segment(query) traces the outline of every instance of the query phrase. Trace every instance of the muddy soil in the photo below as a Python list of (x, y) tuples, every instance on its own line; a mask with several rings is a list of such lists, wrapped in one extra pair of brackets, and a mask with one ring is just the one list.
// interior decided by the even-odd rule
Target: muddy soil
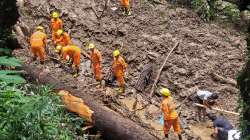
[[(98, 18), (101, 14), (105, 6), (105, 0), (45, 0), (41, 1), (35, 0), (25, 0), (21, 2), (19, 9), (21, 16), (17, 25), (20, 26), (26, 36), (29, 36), (34, 27), (41, 24), (45, 27), (50, 39), (50, 33), (49, 24), (51, 11), (58, 10), (61, 12), (65, 30), (69, 32), (72, 37), (73, 42), (87, 52), (86, 44), (90, 41), (94, 41), (103, 54), (103, 72), (106, 76), (109, 72), (110, 66), (112, 59), (112, 51), (116, 48), (115, 44), (118, 44), (122, 54), (125, 58), (129, 65), (127, 77), (127, 87), (126, 96), (122, 98), (113, 96), (116, 92), (113, 87), (99, 88), (91, 84), (96, 82), (93, 78), (90, 66), (90, 61), (82, 55), (81, 62), (81, 72), (79, 77), (74, 79), (71, 75), (49, 58), (44, 67), (34, 62), (29, 64), (36, 65), (48, 73), (73, 87), (84, 90), (86, 94), (92, 94), (98, 99), (102, 100), (106, 103), (114, 100), (118, 102), (120, 107), (131, 113), (141, 121), (137, 122), (159, 138), (163, 138), (162, 126), (158, 123), (161, 113), (159, 106), (160, 97), (156, 95), (152, 98), (155, 104), (136, 112), (132, 111), (139, 108), (148, 103), (148, 98), (150, 90), (150, 85), (142, 92), (136, 92), (134, 88), (136, 82), (144, 66), (150, 60), (147, 56), (148, 52), (153, 52), (159, 55), (156, 62), (156, 70), (159, 68), (165, 57), (177, 40), (180, 44), (171, 55), (163, 70), (157, 87), (165, 86), (171, 89), (173, 96), (177, 99), (179, 103), (190, 94), (194, 92), (194, 87), (219, 93), (219, 107), (234, 112), (237, 106), (238, 94), (238, 90), (235, 85), (225, 83), (214, 79), (212, 75), (215, 73), (226, 78), (235, 79), (244, 64), (246, 43), (243, 35), (239, 33), (231, 27), (222, 27), (214, 23), (205, 23), (193, 12), (187, 9), (175, 7), (166, 2), (159, 4), (145, 0), (134, 0), (132, 3), (132, 9), (133, 15), (129, 17), (122, 15), (119, 6), (119, 2), (112, 0), (108, 1), (107, 8), (101, 18)], [(191, 131), (199, 129), (190, 127), (198, 125), (195, 119), (195, 113), (190, 101), (187, 101), (180, 111), (185, 138), (189, 139), (201, 137), (206, 140), (201, 132), (197, 134)], [(21, 44), (24, 48), (16, 51), (15, 54), (26, 63), (30, 63), (30, 53), (28, 49), (28, 43), (19, 38)], [(239, 117), (225, 114), (236, 127), (238, 118)], [(47, 45), (50, 51), (49, 55), (53, 55), (53, 45)], [(137, 106), (133, 108), (136, 97), (138, 101)], [(125, 115), (126, 118), (132, 115)], [(207, 127), (203, 125), (204, 129)]]

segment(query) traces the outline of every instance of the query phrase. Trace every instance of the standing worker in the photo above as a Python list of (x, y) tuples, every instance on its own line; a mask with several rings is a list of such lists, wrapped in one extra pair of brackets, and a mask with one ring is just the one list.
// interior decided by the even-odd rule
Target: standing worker
[(169, 90), (170, 89), (164, 88), (163, 87), (160, 91), (164, 99), (163, 100), (161, 104), (161, 106), (164, 116), (164, 133), (166, 138), (168, 138), (168, 133), (171, 127), (173, 126), (175, 133), (178, 135), (179, 139), (180, 140), (182, 140), (181, 132), (180, 123), (177, 111), (176, 110), (176, 103), (172, 97), (171, 98), (171, 94)]
[[(198, 90), (196, 94), (195, 93), (194, 97), (190, 97), (193, 98), (190, 100), (192, 100), (196, 103), (201, 104), (207, 107), (208, 108), (212, 108), (210, 107), (216, 103), (216, 99), (218, 98), (218, 94), (203, 90)], [(206, 108), (200, 107), (197, 106), (197, 109), (198, 121), (205, 121), (206, 115)]]
[(79, 72), (80, 60), (81, 53), (81, 49), (75, 45), (70, 45), (68, 46), (60, 48), (62, 49), (61, 53), (63, 60), (69, 61), (71, 58), (73, 62), (72, 66), (73, 70), (73, 77), (77, 77)]
[(55, 39), (54, 44), (58, 45), (62, 45), (60, 46), (64, 47), (72, 44), (71, 39), (68, 33), (63, 31), (64, 30), (61, 29), (57, 30), (55, 37)]
[(119, 91), (120, 93), (124, 93), (125, 91), (125, 72), (127, 68), (128, 65), (127, 65), (125, 61), (120, 54), (119, 50), (115, 50), (113, 53), (114, 61), (113, 59), (112, 67), (112, 71), (114, 75), (114, 76), (118, 82), (119, 84)]
[(123, 13), (129, 16), (133, 13), (131, 13), (130, 5), (130, 1), (128, 0), (121, 0), (121, 4)]
[(51, 16), (52, 16), (51, 23), (52, 37), (52, 41), (55, 42), (56, 34), (56, 33), (59, 29), (63, 29), (63, 23), (61, 19), (59, 17), (59, 13), (54, 11)]
[(33, 57), (33, 61), (37, 59), (37, 56), (39, 56), (40, 62), (42, 64), (44, 64), (45, 60), (46, 53), (45, 52), (46, 43), (47, 35), (46, 36), (45, 31), (43, 27), (42, 26), (39, 26), (36, 28), (36, 32), (33, 33), (30, 38), (31, 51), (33, 56), (31, 57)]
[(92, 61), (92, 66), (93, 72), (95, 76), (95, 79), (100, 82), (101, 82), (102, 78), (102, 66), (101, 68), (102, 57), (100, 51), (96, 48), (95, 44), (91, 43), (89, 45), (89, 49), (91, 50), (90, 57), (91, 63)]

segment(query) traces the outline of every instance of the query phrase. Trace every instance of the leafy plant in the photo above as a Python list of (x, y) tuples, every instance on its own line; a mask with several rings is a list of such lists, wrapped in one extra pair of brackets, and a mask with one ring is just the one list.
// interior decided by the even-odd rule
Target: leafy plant
[(21, 66), (21, 61), (20, 60), (13, 57), (2, 56), (1, 58), (0, 56), (0, 65), (9, 66)]
[(10, 55), (12, 51), (11, 49), (4, 47), (6, 48), (0, 48), (0, 55)]
[(192, 0), (191, 3), (192, 6), (201, 18), (207, 21), (209, 21), (212, 15), (211, 16), (210, 10), (210, 6), (208, 2), (206, 1), (208, 0)]
[(245, 66), (238, 77), (238, 80), (237, 80), (240, 91), (240, 94), (239, 107), (241, 110), (240, 122), (241, 132), (241, 139), (244, 140), (249, 140), (250, 138), (250, 99), (250, 77), (250, 31), (249, 29), (249, 34), (247, 40), (248, 58)]
[[(64, 108), (62, 104), (59, 96), (55, 95), (52, 91), (50, 87), (44, 86), (38, 87), (31, 85), (27, 85), (23, 86), (15, 85), (14, 88), (9, 86), (5, 83), (0, 83), (0, 139), (9, 140), (36, 140), (40, 139), (49, 140), (72, 140), (77, 138), (75, 137), (81, 137), (77, 133), (84, 124), (84, 120), (77, 117), (73, 114), (65, 112)], [(22, 89), (19, 89), (25, 87), (26, 90)]]
[(23, 79), (20, 75), (16, 75), (20, 73), (20, 71), (4, 70), (0, 70), (0, 81), (3, 81), (7, 83), (13, 83), (17, 84), (24, 83), (26, 82), (24, 78)]
[[(8, 83), (13, 83), (17, 84), (21, 83), (25, 83), (25, 79), (20, 76), (20, 71), (6, 70), (0, 70), (0, 81), (2, 81)], [(2, 56), (1, 58), (0, 56), (0, 66), (9, 67), (16, 67), (21, 66), (21, 64), (20, 60), (17, 59), (13, 57)]]

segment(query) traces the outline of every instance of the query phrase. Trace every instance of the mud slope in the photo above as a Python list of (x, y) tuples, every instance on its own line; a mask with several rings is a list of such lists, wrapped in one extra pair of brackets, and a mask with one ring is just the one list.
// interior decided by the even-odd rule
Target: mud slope
[[(41, 24), (46, 27), (47, 32), (50, 34), (49, 26), (50, 12), (56, 9), (62, 12), (62, 17), (65, 23), (65, 30), (69, 31), (75, 43), (79, 45), (82, 49), (87, 50), (85, 45), (90, 40), (94, 41), (103, 53), (104, 60), (103, 64), (104, 68), (104, 73), (107, 74), (109, 69), (112, 58), (113, 44), (120, 43), (122, 53), (125, 57), (129, 65), (127, 85), (128, 89), (128, 94), (132, 90), (144, 65), (148, 62), (147, 52), (156, 52), (159, 56), (157, 63), (158, 67), (177, 40), (181, 43), (175, 51), (174, 51), (162, 72), (158, 86), (167, 86), (173, 91), (173, 95), (181, 102), (189, 93), (187, 90), (196, 86), (201, 89), (209, 90), (220, 94), (220, 107), (227, 110), (234, 111), (237, 106), (237, 97), (238, 89), (234, 86), (214, 79), (212, 75), (215, 73), (226, 78), (235, 79), (245, 60), (245, 52), (246, 44), (243, 36), (233, 29), (229, 27), (224, 29), (215, 24), (208, 24), (201, 21), (192, 11), (182, 8), (176, 8), (167, 3), (161, 4), (157, 4), (146, 1), (134, 0), (133, 5), (133, 15), (129, 17), (122, 16), (117, 1), (111, 0), (108, 2), (108, 6), (102, 17), (98, 20), (96, 14), (101, 16), (105, 1), (83, 0), (46, 0), (40, 1), (28, 0), (24, 0), (24, 5), (20, 7), (20, 11), (21, 15), (19, 24), (23, 30), (25, 35), (30, 35), (30, 31), (37, 25)], [(53, 76), (70, 85), (73, 87), (84, 90), (88, 94), (96, 95), (100, 99), (107, 98), (100, 95), (100, 91), (107, 93), (113, 92), (111, 88), (99, 89), (92, 85), (87, 87), (85, 86), (95, 82), (92, 77), (91, 70), (89, 67), (90, 63), (86, 58), (82, 57), (81, 75), (77, 79), (73, 79), (70, 74), (67, 73), (50, 59), (43, 68)], [(159, 137), (163, 135), (154, 124), (158, 122), (160, 112), (157, 106), (151, 105), (142, 112), (134, 115), (141, 119), (141, 124), (148, 124), (146, 128)], [(185, 126), (194, 122), (194, 114), (192, 106), (187, 102), (182, 111), (182, 119)], [(30, 54), (27, 49), (27, 43), (20, 41), (21, 45), (25, 46), (23, 50), (16, 51), (16, 55), (26, 62), (30, 59)], [(141, 106), (147, 102), (145, 97), (150, 93), (146, 89), (145, 93), (129, 94), (125, 97), (133, 100), (136, 95)], [(126, 102), (120, 100), (122, 107), (130, 110)], [(236, 125), (238, 117), (233, 116), (228, 116)], [(51, 51), (53, 46), (48, 46)], [(153, 97), (156, 101), (159, 97)], [(34, 62), (30, 65), (37, 65)], [(155, 123), (150, 123), (152, 119)]]

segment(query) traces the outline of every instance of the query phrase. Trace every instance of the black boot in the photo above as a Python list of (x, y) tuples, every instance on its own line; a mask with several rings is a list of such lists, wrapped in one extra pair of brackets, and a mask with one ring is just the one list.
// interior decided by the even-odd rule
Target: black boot
[(168, 134), (165, 134), (165, 138), (168, 138)]
[(44, 61), (40, 61), (40, 64), (43, 65), (44, 65), (45, 62)]
[(182, 140), (182, 137), (180, 133), (178, 136), (179, 140)]

